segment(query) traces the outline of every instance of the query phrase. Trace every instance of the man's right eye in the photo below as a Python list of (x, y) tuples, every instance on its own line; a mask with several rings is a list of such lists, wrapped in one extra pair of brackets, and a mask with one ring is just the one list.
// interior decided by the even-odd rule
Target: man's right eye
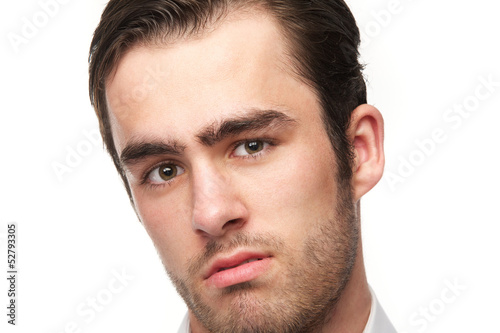
[(185, 170), (181, 167), (171, 163), (164, 163), (155, 168), (149, 172), (148, 177), (148, 181), (153, 184), (160, 184), (167, 183), (171, 181), (176, 177), (184, 173)]

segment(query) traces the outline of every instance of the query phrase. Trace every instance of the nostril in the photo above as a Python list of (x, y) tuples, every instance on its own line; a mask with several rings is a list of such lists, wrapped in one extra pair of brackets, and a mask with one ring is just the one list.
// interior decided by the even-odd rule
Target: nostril
[(235, 219), (233, 219), (228, 221), (224, 224), (223, 229), (226, 228), (233, 227), (237, 227), (243, 224), (243, 219), (239, 218)]

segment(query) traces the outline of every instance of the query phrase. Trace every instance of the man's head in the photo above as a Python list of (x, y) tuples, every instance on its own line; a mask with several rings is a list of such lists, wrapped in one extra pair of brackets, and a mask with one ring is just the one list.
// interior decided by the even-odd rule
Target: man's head
[(351, 13), (342, 1), (180, 1), (111, 1), (103, 14), (92, 44), (90, 62), (90, 90), (105, 142), (123, 179), (136, 210), (157, 248), (167, 271), (190, 309), (193, 329), (217, 332), (308, 332), (330, 322), (335, 307), (346, 293), (357, 295), (350, 284), (363, 282), (364, 273), (360, 256), (358, 201), (380, 178), (383, 166), (381, 115), (375, 109), (365, 105), (366, 93), (357, 56), (359, 33)]

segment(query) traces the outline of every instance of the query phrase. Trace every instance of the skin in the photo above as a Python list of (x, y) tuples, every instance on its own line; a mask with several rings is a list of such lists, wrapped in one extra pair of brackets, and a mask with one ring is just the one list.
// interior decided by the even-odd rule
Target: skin
[[(320, 321), (301, 331), (328, 332), (362, 332), (369, 315), (371, 300), (365, 275), (361, 244), (357, 238), (342, 239), (339, 235), (359, 228), (359, 199), (381, 179), (384, 164), (383, 143), (383, 120), (378, 110), (368, 105), (360, 105), (353, 113), (348, 135), (355, 149), (354, 177), (350, 180), (351, 195), (345, 195), (337, 180), (335, 156), (321, 118), (321, 109), (314, 91), (294, 75), (285, 44), (275, 22), (270, 17), (248, 13), (231, 14), (214, 29), (197, 38), (183, 39), (167, 46), (134, 46), (121, 60), (107, 83), (107, 96), (113, 135), (118, 153), (124, 155), (124, 167), (131, 189), (136, 211), (158, 250), (165, 268), (190, 307), (191, 332), (208, 332), (207, 327), (219, 319), (201, 319), (194, 304), (206, 304), (217, 317), (260, 322), (266, 303), (282, 309), (297, 288), (319, 275), (310, 267), (312, 260), (306, 249), (311, 246), (326, 266), (341, 266), (337, 271), (328, 272), (332, 282), (329, 290), (337, 306), (324, 306), (328, 313), (321, 314)], [(203, 276), (215, 259), (244, 251), (263, 253), (271, 258), (268, 267), (255, 279), (236, 288), (218, 288), (206, 281)], [(259, 127), (223, 133), (218, 129), (223, 122), (247, 119), (260, 121), (259, 115), (268, 114), (270, 110), (286, 117)], [(352, 247), (355, 255), (353, 267), (348, 267), (341, 255), (333, 260), (322, 253), (348, 253), (348, 247)], [(168, 165), (177, 171), (177, 176), (165, 183), (158, 173), (157, 165)], [(262, 149), (251, 155), (245, 148), (245, 141), (261, 144)], [(349, 214), (339, 214), (340, 198), (347, 199)], [(307, 294), (316, 293), (312, 299), (321, 298), (326, 291), (312, 288)], [(220, 250), (207, 256), (207, 248), (218, 245)], [(144, 149), (144, 143), (156, 144), (156, 151)], [(337, 281), (346, 273), (346, 282)], [(142, 145), (142, 150), (132, 150)]]

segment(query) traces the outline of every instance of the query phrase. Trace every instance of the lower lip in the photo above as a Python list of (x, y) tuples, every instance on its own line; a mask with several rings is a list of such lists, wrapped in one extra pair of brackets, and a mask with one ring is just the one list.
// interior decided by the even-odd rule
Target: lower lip
[(244, 264), (233, 268), (218, 272), (212, 275), (206, 280), (208, 284), (217, 288), (223, 288), (246, 282), (253, 280), (257, 278), (268, 270), (271, 263), (271, 258), (265, 258), (263, 259)]

